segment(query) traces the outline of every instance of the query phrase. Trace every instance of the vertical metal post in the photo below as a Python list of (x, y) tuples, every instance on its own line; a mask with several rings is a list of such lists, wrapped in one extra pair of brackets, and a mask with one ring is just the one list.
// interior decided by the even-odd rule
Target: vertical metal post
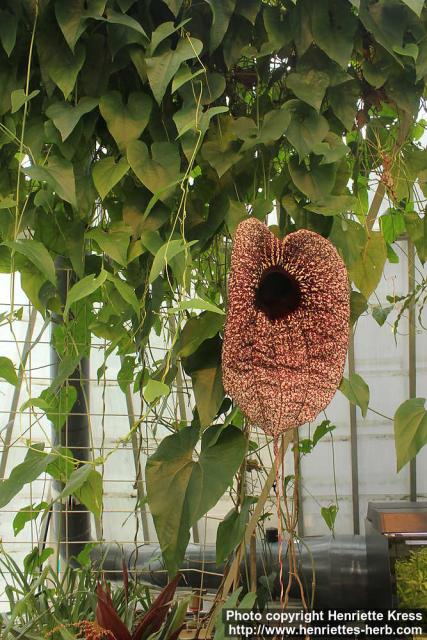
[[(70, 449), (74, 458), (82, 462), (87, 461), (89, 456), (89, 409), (88, 405), (90, 388), (89, 382), (90, 378), (89, 357), (83, 357), (74, 371), (68, 378), (66, 384), (75, 387), (77, 394), (77, 399), (70, 412), (63, 427), (59, 431), (52, 426), (52, 440), (54, 446), (64, 446)], [(66, 499), (66, 503), (56, 502), (53, 511), (53, 532), (60, 549), (61, 556), (67, 563), (80, 552), (91, 539), (91, 524), (90, 513), (84, 505), (78, 504), (71, 497)], [(67, 292), (73, 282), (74, 274), (63, 259), (56, 263), (57, 270), (58, 288), (63, 303), (65, 303)], [(52, 378), (54, 379), (58, 373), (60, 362), (59, 357), (51, 343), (51, 364)], [(63, 489), (63, 485), (60, 481), (52, 480), (53, 499)], [(53, 320), (60, 324), (61, 318), (56, 316)]]
[[(357, 418), (356, 407), (352, 402), (349, 406), (350, 416), (350, 435), (351, 457), (351, 470), (352, 492), (353, 520), (353, 529), (355, 534), (360, 534), (359, 497), (359, 485), (358, 462)], [(351, 327), (348, 354), (348, 358), (349, 376), (355, 373), (355, 352), (354, 329)]]
[[(408, 356), (409, 378), (409, 398), (416, 398), (416, 319), (415, 315), (416, 311), (414, 303), (410, 303), (408, 313), (409, 334), (408, 341)], [(415, 289), (415, 252), (413, 243), (409, 237), (407, 243), (408, 265), (408, 291), (411, 292)], [(417, 476), (416, 457), (410, 461), (410, 501), (417, 501)]]

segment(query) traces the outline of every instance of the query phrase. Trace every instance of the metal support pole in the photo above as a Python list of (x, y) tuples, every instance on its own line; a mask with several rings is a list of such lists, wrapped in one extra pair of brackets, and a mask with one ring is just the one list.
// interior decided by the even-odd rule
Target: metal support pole
[[(409, 306), (408, 315), (409, 332), (408, 345), (409, 388), (409, 398), (416, 398), (416, 320), (415, 316), (416, 312), (415, 306), (413, 300)], [(413, 242), (408, 238), (407, 244), (408, 252), (408, 291), (411, 292), (415, 289), (415, 252)], [(416, 457), (410, 461), (410, 501), (417, 501), (417, 476)]]
[[(350, 416), (350, 435), (351, 457), (351, 470), (352, 492), (353, 520), (353, 529), (355, 534), (360, 534), (359, 497), (358, 457), (357, 422), (356, 406), (351, 402), (349, 406)], [(353, 327), (350, 332), (348, 355), (349, 376), (355, 373), (355, 353), (354, 332)]]
[[(75, 388), (77, 393), (77, 399), (70, 412), (63, 427), (59, 431), (52, 426), (52, 440), (54, 446), (63, 446), (69, 448), (74, 458), (82, 462), (88, 461), (89, 452), (89, 400), (90, 384), (89, 357), (83, 357), (73, 373), (68, 377), (66, 384)], [(91, 540), (91, 524), (90, 513), (84, 505), (78, 504), (70, 497), (64, 503), (55, 501), (52, 517), (53, 531), (55, 538), (59, 545), (61, 556), (67, 563), (81, 551), (87, 542)], [(65, 303), (67, 292), (72, 285), (74, 278), (74, 272), (62, 260), (57, 262), (57, 269), (58, 289), (63, 303)], [(52, 380), (58, 374), (60, 359), (52, 344), (51, 349), (51, 362)], [(63, 485), (60, 481), (52, 480), (53, 499), (63, 489)], [(54, 322), (60, 323), (62, 319), (56, 315)]]

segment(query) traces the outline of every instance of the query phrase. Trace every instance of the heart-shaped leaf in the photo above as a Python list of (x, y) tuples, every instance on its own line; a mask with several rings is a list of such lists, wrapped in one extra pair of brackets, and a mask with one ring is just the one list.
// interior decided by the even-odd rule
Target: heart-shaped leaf
[(31, 178), (42, 182), (46, 182), (58, 195), (61, 198), (75, 207), (77, 207), (76, 190), (76, 185), (73, 164), (59, 156), (51, 156), (46, 166), (36, 165), (28, 167), (22, 167), (22, 171)]
[(53, 260), (45, 246), (40, 242), (30, 239), (21, 239), (21, 240), (5, 242), (4, 244), (13, 250), (22, 254), (44, 275), (46, 279), (54, 284), (56, 283), (56, 277), (55, 266)]
[(175, 190), (177, 184), (181, 178), (180, 165), (180, 156), (178, 146), (175, 144), (167, 142), (156, 142), (151, 145), (151, 159), (147, 147), (144, 142), (138, 140), (131, 143), (127, 148), (127, 159), (132, 169), (142, 183), (154, 194), (159, 194), (159, 199), (166, 203)]
[(122, 101), (122, 95), (117, 91), (112, 91), (102, 96), (99, 104), (101, 115), (105, 120), (109, 130), (118, 145), (119, 149), (124, 150), (130, 142), (138, 139), (148, 124), (152, 106), (152, 100), (148, 95), (141, 92), (131, 93), (129, 97), (126, 106)]
[(74, 129), (80, 120), (82, 116), (91, 111), (97, 106), (98, 100), (93, 98), (83, 97), (76, 106), (72, 106), (68, 102), (56, 103), (52, 104), (46, 111), (46, 115), (52, 120), (56, 127), (60, 131), (63, 142), (67, 139)]
[(18, 379), (15, 368), (12, 362), (9, 358), (0, 355), (0, 378), (4, 379), (10, 384), (14, 386), (18, 384)]
[(126, 158), (122, 157), (116, 164), (113, 157), (107, 157), (97, 162), (92, 169), (92, 174), (95, 186), (102, 200), (107, 195), (129, 170), (129, 165)]
[(291, 120), (286, 132), (286, 136), (291, 144), (295, 147), (301, 160), (307, 155), (314, 150), (316, 146), (324, 139), (329, 130), (329, 126), (325, 117), (317, 113), (316, 110), (307, 104), (298, 100), (289, 100), (282, 109), (291, 113)]
[(168, 85), (184, 61), (195, 58), (201, 53), (203, 46), (202, 41), (188, 37), (185, 39), (180, 39), (175, 49), (173, 49), (169, 40), (163, 41), (157, 49), (155, 56), (145, 58), (148, 79), (155, 98), (159, 105), (162, 100)]
[(33, 90), (28, 96), (23, 89), (18, 89), (13, 91), (11, 95), (11, 102), (12, 106), (11, 113), (15, 113), (25, 104), (41, 92), (38, 90)]
[(369, 387), (362, 377), (354, 373), (347, 379), (343, 377), (339, 389), (347, 398), (352, 403), (360, 407), (363, 417), (367, 416), (366, 415), (369, 403)]
[(294, 72), (289, 75), (287, 79), (287, 85), (298, 98), (310, 105), (319, 111), (327, 88), (329, 84), (329, 76), (325, 73), (311, 68)]
[(413, 459), (423, 446), (427, 444), (427, 412), (425, 408), (425, 398), (412, 398), (402, 403), (398, 408), (394, 417), (394, 429), (397, 463), (397, 471), (401, 470), (403, 466)]
[(164, 560), (170, 575), (176, 574), (182, 562), (189, 539), (189, 532), (192, 525), (210, 509), (214, 506), (230, 484), (244, 457), (246, 450), (246, 440), (241, 430), (236, 427), (230, 426), (222, 430), (217, 425), (205, 431), (198, 460), (193, 460), (193, 452), (199, 437), (199, 430), (195, 427), (187, 427), (163, 440), (154, 454), (148, 458), (146, 469), (147, 497), (161, 547)]

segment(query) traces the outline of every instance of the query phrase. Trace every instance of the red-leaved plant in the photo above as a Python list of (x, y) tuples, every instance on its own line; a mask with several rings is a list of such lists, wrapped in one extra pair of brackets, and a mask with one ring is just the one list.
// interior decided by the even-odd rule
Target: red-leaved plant
[[(178, 575), (168, 584), (153, 602), (133, 631), (128, 630), (115, 609), (109, 589), (98, 583), (96, 591), (98, 598), (95, 617), (95, 622), (83, 621), (78, 624), (82, 638), (86, 640), (145, 640), (160, 629), (165, 621), (171, 607), (173, 597), (181, 575)], [(168, 636), (168, 640), (177, 640), (182, 627), (178, 628)]]

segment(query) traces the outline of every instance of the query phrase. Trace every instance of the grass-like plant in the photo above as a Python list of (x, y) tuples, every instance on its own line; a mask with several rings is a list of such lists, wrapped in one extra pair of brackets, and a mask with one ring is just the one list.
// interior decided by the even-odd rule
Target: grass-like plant
[(9, 603), (9, 612), (0, 615), (0, 636), (2, 640), (73, 640), (79, 638), (86, 640), (129, 640), (143, 640), (147, 637), (161, 631), (163, 640), (172, 640), (181, 628), (188, 604), (185, 598), (178, 603), (173, 600), (179, 576), (166, 587), (153, 601), (148, 587), (129, 579), (127, 568), (123, 566), (123, 580), (114, 589), (106, 582), (101, 572), (88, 561), (77, 568), (68, 566), (59, 574), (50, 565), (43, 566), (45, 556), (39, 554), (37, 548), (26, 557), (23, 569), (2, 549), (0, 555), (0, 574), (6, 582), (5, 594)]
[(409, 558), (397, 560), (395, 566), (397, 588), (397, 592), (400, 606), (406, 608), (414, 608), (427, 609), (427, 548), (410, 552)]

